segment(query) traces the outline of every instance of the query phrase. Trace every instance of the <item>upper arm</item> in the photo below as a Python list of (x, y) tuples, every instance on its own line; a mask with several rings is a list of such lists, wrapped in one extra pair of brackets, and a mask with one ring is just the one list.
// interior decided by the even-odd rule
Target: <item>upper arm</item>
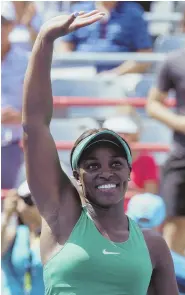
[(152, 88), (149, 94), (148, 100), (148, 104), (149, 104), (154, 101), (155, 103), (155, 101), (164, 103), (165, 100), (168, 94), (168, 92), (172, 87), (173, 89), (173, 82), (171, 78), (168, 59), (166, 59), (166, 60), (161, 66), (158, 73), (155, 87)]
[[(24, 135), (24, 147), (26, 166), (27, 178), (31, 192), (36, 202), (38, 208), (42, 216), (45, 217), (49, 214), (54, 212), (56, 213), (59, 209), (65, 212), (70, 208), (65, 208), (66, 206), (70, 206), (71, 211), (76, 210), (76, 206), (79, 206), (79, 200), (77, 200), (77, 195), (76, 190), (72, 184), (67, 176), (61, 168), (56, 147), (48, 126), (42, 124), (38, 124), (35, 126), (29, 126)], [(63, 202), (66, 205), (60, 208), (60, 203), (62, 206)], [(66, 199), (69, 201), (66, 204)]]
[(156, 293), (153, 294), (164, 295), (178, 295), (178, 289), (175, 275), (174, 266), (170, 251), (166, 243), (163, 238), (159, 235), (156, 235), (153, 239), (153, 243), (152, 247), (151, 252), (154, 252), (155, 261), (155, 265), (152, 276), (151, 280), (150, 289)]

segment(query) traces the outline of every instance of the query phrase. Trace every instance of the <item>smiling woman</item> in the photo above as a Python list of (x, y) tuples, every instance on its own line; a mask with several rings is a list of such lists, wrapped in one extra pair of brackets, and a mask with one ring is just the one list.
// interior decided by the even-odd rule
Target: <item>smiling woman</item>
[(123, 202), (129, 179), (132, 163), (131, 153), (128, 144), (116, 133), (110, 130), (91, 130), (84, 134), (77, 141), (71, 153), (71, 164), (74, 176), (75, 185), (61, 168), (56, 148), (50, 132), (50, 126), (53, 102), (52, 96), (50, 74), (54, 40), (82, 27), (87, 26), (100, 20), (105, 15), (97, 10), (87, 13), (76, 13), (69, 16), (60, 16), (50, 20), (43, 27), (35, 43), (25, 79), (24, 92), (23, 122), (24, 130), (24, 148), (27, 171), (27, 177), (31, 191), (42, 217), (41, 254), (44, 267), (44, 276), (46, 295), (116, 295), (120, 294), (133, 295), (146, 295), (149, 287), (155, 289), (155, 294), (162, 295), (178, 295), (172, 260), (167, 247), (163, 239), (150, 232), (143, 233), (132, 219), (126, 216), (123, 209)]
[(87, 200), (97, 205), (108, 207), (119, 202), (123, 202), (123, 198), (125, 194), (131, 169), (131, 162), (132, 162), (130, 149), (127, 143), (113, 131), (106, 129), (100, 129), (98, 130), (94, 129), (82, 134), (78, 140), (77, 140), (71, 153), (71, 164), (74, 176), (82, 187), (83, 195)]

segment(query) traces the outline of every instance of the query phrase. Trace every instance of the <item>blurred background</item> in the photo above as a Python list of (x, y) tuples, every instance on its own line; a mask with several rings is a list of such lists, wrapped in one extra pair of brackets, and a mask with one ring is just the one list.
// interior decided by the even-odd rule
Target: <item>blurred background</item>
[[(72, 177), (69, 161), (70, 150), (74, 141), (87, 129), (104, 127), (116, 131), (131, 144), (133, 156), (133, 169), (123, 209), (143, 228), (150, 228), (159, 232), (163, 235), (171, 250), (180, 294), (185, 294), (185, 1), (39, 1), (1, 1), (1, 8), (1, 125), (1, 161), (2, 225), (1, 229), (2, 247), (2, 295), (44, 294), (42, 279), (42, 269), (39, 250), (40, 217), (27, 187), (22, 149), (20, 145), (22, 135), (21, 118), (23, 83), (29, 57), (36, 38), (42, 24), (52, 17), (77, 11), (89, 11), (96, 8), (107, 13), (102, 21), (58, 39), (55, 43), (51, 73), (54, 109), (51, 125), (51, 132), (55, 140), (61, 162), (67, 174)], [(168, 122), (171, 115), (177, 114), (177, 125)], [(162, 118), (159, 111), (163, 106), (166, 117)]]

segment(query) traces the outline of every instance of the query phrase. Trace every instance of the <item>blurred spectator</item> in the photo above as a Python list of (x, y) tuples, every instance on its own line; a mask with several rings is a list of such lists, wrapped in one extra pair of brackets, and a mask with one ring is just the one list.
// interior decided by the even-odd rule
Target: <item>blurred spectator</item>
[[(151, 52), (152, 42), (151, 44), (151, 39), (148, 33), (146, 23), (143, 18), (143, 10), (141, 6), (135, 2), (123, 1), (87, 1), (81, 2), (80, 2), (72, 6), (73, 11), (89, 11), (97, 9), (106, 13), (106, 16), (99, 22), (88, 27), (82, 28), (62, 38), (61, 45), (62, 52), (78, 51), (83, 52)], [(144, 72), (148, 69), (149, 65), (145, 63), (140, 64), (133, 61), (124, 63), (117, 67), (114, 66), (116, 65), (108, 66), (97, 65), (97, 71), (99, 72), (106, 71), (106, 74), (121, 75), (131, 73), (137, 73)]]
[(2, 6), (2, 14), (3, 14), (5, 18), (12, 19), (10, 20), (15, 21), (15, 25), (9, 37), (10, 38), (10, 42), (20, 44), (18, 45), (25, 48), (23, 49), (31, 50), (32, 46), (33, 45), (40, 28), (42, 24), (42, 19), (40, 14), (38, 13), (37, 8), (34, 2), (35, 1), (3, 1)]
[[(128, 205), (127, 215), (131, 217), (141, 228), (146, 229), (146, 228), (154, 230), (160, 234), (162, 234), (166, 218), (166, 211), (165, 204), (163, 200), (160, 196), (152, 194), (145, 193), (140, 195), (135, 195), (131, 200)], [(179, 289), (179, 292), (185, 292), (185, 258), (182, 256), (172, 251), (171, 250), (171, 254), (173, 259), (175, 270), (178, 285)]]
[[(185, 254), (185, 49), (183, 49), (170, 54), (162, 65), (158, 77), (158, 81), (156, 87), (151, 90), (148, 101), (147, 108), (149, 115), (165, 124), (174, 131), (174, 140), (169, 158), (166, 163), (164, 169), (161, 184), (161, 195), (164, 199), (167, 207), (168, 220), (164, 228), (164, 236), (171, 250), (173, 250), (181, 255)], [(164, 103), (170, 89), (176, 90), (176, 113), (173, 112), (166, 107)]]
[(176, 23), (173, 24), (173, 34), (160, 34), (160, 35), (155, 41), (153, 45), (153, 48), (154, 52), (169, 53), (175, 50), (181, 49), (184, 48), (185, 42), (185, 10), (183, 14), (182, 12), (182, 19), (180, 22)]
[(10, 190), (4, 202), (3, 214), (1, 230), (1, 254), (2, 258), (1, 263), (3, 275), (2, 295), (23, 295), (27, 294), (34, 295), (44, 295), (43, 272), (40, 255), (40, 237), (41, 219), (38, 211), (33, 202), (27, 183), (25, 182), (19, 187), (18, 191), (14, 190)]
[(22, 98), (23, 82), (28, 60), (26, 53), (24, 50), (12, 45), (9, 40), (9, 35), (14, 27), (14, 23), (10, 20), (1, 15), (1, 62), (2, 66), (1, 71), (1, 120), (2, 127), (1, 132), (1, 162), (2, 160), (1, 169), (1, 188), (6, 189), (14, 188), (15, 183), (17, 174), (20, 166), (23, 160), (23, 154), (21, 148), (19, 147), (19, 143), (22, 134), (21, 121)]
[(166, 209), (165, 204), (163, 200), (160, 196), (154, 194), (148, 193), (143, 193), (145, 194), (140, 194), (133, 196), (131, 201), (129, 202), (127, 211), (127, 215), (133, 219), (141, 228), (145, 228), (152, 229), (162, 234), (163, 228), (164, 223), (166, 218)]
[(57, 16), (64, 13), (68, 13), (70, 10), (71, 5), (76, 1), (35, 1), (35, 4), (38, 9), (39, 13), (41, 13), (43, 21), (44, 22), (48, 20), (53, 17)]
[[(124, 205), (126, 210), (129, 199), (134, 195), (138, 193), (144, 192), (157, 193), (158, 191), (158, 170), (157, 165), (152, 155), (144, 151), (140, 151), (132, 150), (132, 156), (133, 160), (131, 176), (131, 180), (128, 184), (128, 190), (126, 196), (125, 204)], [(103, 127), (110, 129), (116, 132), (125, 139), (131, 144), (139, 142), (140, 136), (140, 125), (138, 120), (134, 119), (136, 116), (133, 108), (131, 106), (130, 111), (128, 108), (128, 112), (134, 112), (130, 114), (121, 114), (123, 115), (107, 119), (103, 124)]]

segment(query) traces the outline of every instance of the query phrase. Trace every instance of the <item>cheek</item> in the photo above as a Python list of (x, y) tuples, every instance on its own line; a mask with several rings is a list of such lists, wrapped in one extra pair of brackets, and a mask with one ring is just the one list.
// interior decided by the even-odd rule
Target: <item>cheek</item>
[(122, 169), (124, 170), (120, 171), (119, 175), (120, 179), (122, 179), (123, 182), (128, 181), (128, 179), (130, 175), (130, 171), (127, 169)]
[(85, 192), (89, 192), (93, 190), (94, 189), (93, 182), (93, 175), (86, 172), (83, 174), (83, 176), (81, 180), (82, 185), (83, 189)]

